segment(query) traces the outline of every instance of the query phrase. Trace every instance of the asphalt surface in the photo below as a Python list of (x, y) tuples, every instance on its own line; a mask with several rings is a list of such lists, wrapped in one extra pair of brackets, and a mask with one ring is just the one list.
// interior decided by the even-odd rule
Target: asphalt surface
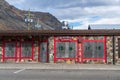
[(22, 68), (24, 69), (11, 69), (3, 70), (5, 69), (0, 70), (0, 80), (120, 80), (120, 71), (110, 70), (105, 71), (103, 70), (46, 70), (42, 69), (44, 70), (36, 69), (26, 69)]

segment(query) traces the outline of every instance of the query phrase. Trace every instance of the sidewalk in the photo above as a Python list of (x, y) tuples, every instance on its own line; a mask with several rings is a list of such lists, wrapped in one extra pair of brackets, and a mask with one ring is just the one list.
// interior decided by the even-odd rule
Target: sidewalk
[(0, 69), (24, 69), (22, 68), (29, 69), (43, 69), (48, 70), (46, 69), (51, 70), (120, 70), (120, 65), (114, 65), (100, 64), (55, 64), (51, 63), (53, 64), (49, 63), (0, 63)]

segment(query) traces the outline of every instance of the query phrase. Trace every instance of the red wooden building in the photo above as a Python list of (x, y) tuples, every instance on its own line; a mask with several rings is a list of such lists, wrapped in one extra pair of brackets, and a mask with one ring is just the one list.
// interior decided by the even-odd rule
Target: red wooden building
[(85, 63), (104, 64), (119, 64), (120, 50), (120, 30), (32, 30), (28, 31), (24, 30), (15, 30), (17, 31), (10, 30), (6, 31), (2, 30), (4, 31), (0, 31), (1, 57), (1, 62), (40, 62), (45, 63), (49, 62), (60, 63)]

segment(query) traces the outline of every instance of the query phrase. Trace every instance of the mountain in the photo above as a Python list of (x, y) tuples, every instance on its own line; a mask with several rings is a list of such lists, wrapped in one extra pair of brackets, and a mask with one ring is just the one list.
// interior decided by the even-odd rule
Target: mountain
[[(47, 29), (58, 30), (63, 28), (61, 27), (62, 25), (58, 19), (49, 13), (39, 12), (34, 12), (21, 10), (11, 5), (7, 2), (4, 0), (0, 0), (0, 30), (27, 30), (28, 28), (29, 27), (31, 29)], [(30, 23), (25, 22), (26, 18), (31, 18), (32, 22)], [(29, 23), (29, 26), (28, 25)]]

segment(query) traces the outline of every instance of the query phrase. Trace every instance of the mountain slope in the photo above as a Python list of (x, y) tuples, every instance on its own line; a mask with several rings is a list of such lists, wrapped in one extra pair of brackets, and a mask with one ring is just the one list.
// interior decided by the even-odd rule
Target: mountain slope
[[(28, 11), (26, 11), (20, 10), (11, 5), (9, 5), (9, 3), (4, 0), (0, 0), (0, 30), (27, 30), (28, 26), (27, 28), (27, 25), (24, 20), (26, 15), (27, 13), (28, 15)], [(35, 24), (37, 24), (38, 20), (37, 22), (38, 18), (40, 22), (41, 23), (43, 24), (40, 24), (43, 28), (41, 29), (61, 29), (61, 23), (56, 19), (58, 18), (56, 18), (52, 15), (48, 13), (38, 12), (30, 12), (32, 17), (33, 21), (31, 24), (32, 29), (34, 26), (35, 28)]]

